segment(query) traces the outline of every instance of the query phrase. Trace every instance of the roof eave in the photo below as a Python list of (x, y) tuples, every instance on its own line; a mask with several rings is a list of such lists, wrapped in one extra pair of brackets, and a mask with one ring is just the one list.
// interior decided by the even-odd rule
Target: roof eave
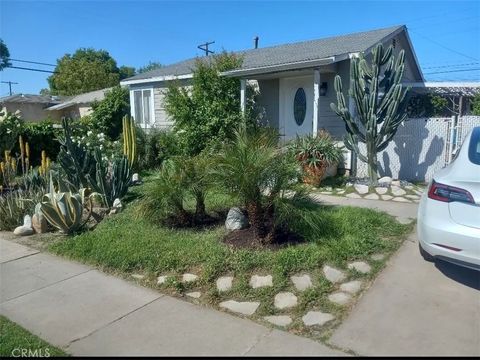
[(120, 82), (120, 85), (124, 86), (127, 85), (132, 85), (148, 83), (157, 82), (171, 81), (174, 80), (191, 79), (193, 77), (193, 73), (189, 73), (191, 74), (177, 75), (172, 75), (160, 76), (142, 79), (135, 79), (129, 80), (127, 79)]

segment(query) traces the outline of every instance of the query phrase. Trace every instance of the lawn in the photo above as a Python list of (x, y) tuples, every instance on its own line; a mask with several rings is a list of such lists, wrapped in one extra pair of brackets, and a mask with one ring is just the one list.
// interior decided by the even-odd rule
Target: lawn
[(26, 330), (3, 316), (0, 316), (0, 357), (50, 357), (69, 356), (65, 352), (53, 346), (36, 336), (30, 333)]
[[(313, 232), (307, 224), (296, 224), (306, 241), (298, 245), (282, 247), (275, 250), (259, 249), (235, 249), (223, 244), (222, 239), (226, 233), (223, 223), (199, 229), (174, 229), (137, 217), (137, 200), (128, 204), (123, 212), (101, 222), (95, 230), (56, 242), (49, 247), (52, 252), (99, 267), (106, 271), (132, 279), (131, 274), (143, 275), (142, 285), (153, 287), (176, 296), (182, 296), (191, 291), (201, 291), (202, 297), (193, 301), (215, 306), (222, 301), (232, 299), (239, 301), (254, 300), (262, 302), (252, 319), (260, 319), (266, 315), (286, 313), (275, 309), (272, 298), (280, 291), (295, 291), (289, 277), (296, 274), (307, 273), (311, 275), (314, 287), (298, 294), (298, 305), (289, 314), (296, 320), (288, 327), (291, 331), (321, 338), (328, 334), (328, 330), (337, 325), (348, 311), (348, 307), (339, 306), (328, 301), (327, 296), (339, 287), (326, 280), (321, 271), (324, 263), (346, 271), (347, 280), (361, 278), (367, 286), (384, 264), (385, 260), (373, 261), (370, 256), (377, 253), (385, 254), (386, 258), (396, 250), (411, 229), (410, 225), (399, 224), (390, 215), (372, 210), (352, 207), (329, 207), (311, 203), (305, 204), (303, 211), (310, 212), (310, 221), (316, 224)], [(334, 314), (336, 319), (318, 332), (304, 327), (300, 317), (310, 309), (317, 309)], [(234, 202), (224, 195), (216, 194), (207, 197), (207, 208), (211, 212), (228, 209)], [(248, 285), (252, 274), (265, 275), (270, 273), (273, 277), (273, 287), (253, 289)], [(347, 263), (354, 260), (366, 260), (373, 268), (369, 274), (363, 275), (347, 268)], [(219, 293), (216, 288), (216, 279), (224, 275), (235, 276), (231, 291)], [(181, 283), (181, 274), (186, 272), (199, 275), (198, 281), (191, 284)], [(156, 284), (159, 275), (170, 275), (169, 281), (162, 285)]]

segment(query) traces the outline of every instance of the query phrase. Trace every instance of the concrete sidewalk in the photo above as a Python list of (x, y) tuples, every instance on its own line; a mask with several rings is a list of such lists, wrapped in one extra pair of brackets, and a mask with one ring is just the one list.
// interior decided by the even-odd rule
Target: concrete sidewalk
[(264, 327), (249, 320), (236, 317), (211, 309), (191, 304), (104, 274), (89, 267), (36, 251), (15, 243), (0, 239), (0, 313), (52, 344), (62, 348), (73, 355), (153, 355), (158, 356), (199, 355), (223, 356), (230, 355), (346, 355), (320, 343), (285, 332)]

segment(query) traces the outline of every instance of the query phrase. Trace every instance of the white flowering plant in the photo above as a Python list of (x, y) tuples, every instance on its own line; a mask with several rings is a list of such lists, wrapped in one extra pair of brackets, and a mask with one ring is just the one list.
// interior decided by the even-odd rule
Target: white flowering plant
[(20, 115), (20, 112), (18, 111), (14, 113), (8, 112), (0, 112), (0, 150), (11, 150), (17, 141), (18, 137), (22, 133), (24, 126), (24, 122)]

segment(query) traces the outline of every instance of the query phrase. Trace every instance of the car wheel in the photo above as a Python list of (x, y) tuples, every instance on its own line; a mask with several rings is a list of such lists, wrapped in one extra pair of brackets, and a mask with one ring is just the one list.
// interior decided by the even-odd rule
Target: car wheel
[(419, 250), (421, 255), (424, 259), (426, 261), (430, 262), (434, 262), (435, 260), (435, 258), (422, 248), (422, 247), (419, 243)]

